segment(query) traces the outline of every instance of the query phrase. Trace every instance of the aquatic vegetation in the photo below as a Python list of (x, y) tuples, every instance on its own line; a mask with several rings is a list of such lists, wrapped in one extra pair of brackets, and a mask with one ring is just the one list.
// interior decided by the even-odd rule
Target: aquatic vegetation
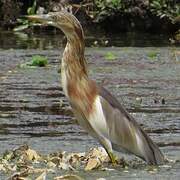
[(110, 60), (115, 60), (117, 58), (115, 54), (111, 52), (107, 52), (105, 55), (105, 59)]
[(48, 60), (47, 57), (38, 55), (34, 55), (33, 57), (32, 55), (32, 60), (29, 62), (20, 64), (19, 67), (22, 68), (28, 68), (39, 67), (43, 67), (47, 65), (48, 64)]
[(155, 59), (158, 55), (158, 53), (156, 52), (152, 52), (154, 51), (150, 52), (146, 55), (151, 59)]
[(38, 55), (36, 55), (32, 57), (31, 66), (38, 66), (42, 67), (47, 65), (48, 64), (48, 60), (47, 57)]

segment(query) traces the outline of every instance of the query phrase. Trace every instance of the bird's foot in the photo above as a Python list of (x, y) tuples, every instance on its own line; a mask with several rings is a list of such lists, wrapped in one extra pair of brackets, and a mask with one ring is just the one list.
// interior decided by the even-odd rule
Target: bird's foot
[(116, 155), (115, 155), (111, 152), (107, 153), (109, 154), (109, 157), (111, 161), (113, 166), (116, 166), (118, 163), (118, 159)]

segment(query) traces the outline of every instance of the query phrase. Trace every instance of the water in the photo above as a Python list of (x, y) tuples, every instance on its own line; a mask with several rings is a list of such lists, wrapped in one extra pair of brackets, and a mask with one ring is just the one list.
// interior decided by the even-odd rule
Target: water
[[(85, 39), (86, 47), (92, 47), (96, 46), (105, 47), (109, 47), (113, 46), (120, 47), (129, 47), (127, 46), (136, 47), (158, 47), (169, 46), (170, 44), (169, 38), (172, 38), (171, 35), (167, 36), (167, 35), (158, 34), (154, 35), (151, 35), (147, 33), (121, 33), (116, 35), (101, 33), (103, 32), (97, 32), (93, 33), (85, 32)], [(16, 32), (12, 33), (11, 31), (0, 31), (0, 49), (38, 49), (57, 49), (57, 47), (61, 47), (65, 45), (66, 41), (64, 35), (59, 31), (56, 33), (49, 31), (51, 32), (41, 32), (33, 34), (28, 34), (21, 32)], [(7, 39), (6, 37), (8, 37), (8, 41)]]
[[(30, 37), (26, 36), (24, 40), (8, 32), (0, 36), (1, 41), (0, 48), (0, 131), (0, 155), (6, 150), (10, 150), (25, 143), (40, 153), (45, 154), (61, 150), (72, 152), (81, 152), (88, 151), (90, 147), (99, 146), (96, 140), (91, 137), (82, 129), (78, 125), (72, 114), (68, 103), (62, 91), (61, 85), (59, 81), (60, 75), (56, 72), (59, 68), (59, 60), (63, 50), (64, 41), (63, 36), (58, 35), (60, 40), (57, 40), (53, 34)], [(91, 47), (96, 38), (88, 42), (89, 46), (86, 50), (86, 56), (89, 64), (90, 76), (99, 83), (101, 83), (121, 101), (159, 146), (165, 155), (170, 159), (179, 160), (180, 153), (180, 66), (179, 47)], [(102, 177), (109, 179), (123, 179), (127, 178), (140, 179), (179, 179), (180, 173), (179, 174), (180, 162), (173, 163), (166, 167), (160, 167), (157, 173), (151, 174), (144, 169), (148, 168), (142, 162), (135, 168), (129, 168), (128, 173), (121, 169), (116, 169), (112, 171), (107, 171), (79, 172), (78, 174), (87, 179), (96, 179)], [(18, 64), (30, 61), (32, 56), (38, 54), (47, 56), (49, 60), (49, 65), (44, 68), (18, 68)], [(105, 58), (108, 52), (113, 53), (116, 58), (112, 60)], [(156, 41), (147, 41), (153, 46)], [(5, 34), (9, 37), (7, 42), (7, 38), (3, 38)], [(0, 174), (1, 180), (6, 177)], [(162, 42), (161, 46), (168, 45)], [(58, 51), (56, 45), (60, 46)], [(113, 46), (117, 43), (113, 41)], [(139, 46), (144, 45), (139, 42)], [(155, 51), (156, 56), (152, 56)], [(136, 157), (132, 156), (133, 160)]]

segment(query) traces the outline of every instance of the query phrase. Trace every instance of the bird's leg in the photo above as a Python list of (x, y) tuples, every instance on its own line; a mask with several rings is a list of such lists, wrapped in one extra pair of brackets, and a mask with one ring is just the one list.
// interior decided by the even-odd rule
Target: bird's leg
[(101, 137), (101, 139), (99, 139), (100, 143), (102, 144), (106, 151), (113, 165), (117, 165), (118, 161), (117, 162), (117, 158), (113, 153), (112, 146), (110, 141), (108, 139)]
[(91, 124), (95, 133), (94, 136), (94, 137), (98, 138), (98, 139), (100, 143), (101, 144), (102, 144), (108, 155), (113, 165), (117, 165), (118, 164), (117, 157), (113, 154), (112, 145), (109, 139), (106, 138), (99, 133), (95, 126), (92, 125), (94, 124)]
[(114, 155), (112, 151), (109, 151), (109, 153), (106, 149), (106, 153), (107, 152), (110, 159), (113, 165), (117, 165), (118, 161), (117, 162), (117, 157)]

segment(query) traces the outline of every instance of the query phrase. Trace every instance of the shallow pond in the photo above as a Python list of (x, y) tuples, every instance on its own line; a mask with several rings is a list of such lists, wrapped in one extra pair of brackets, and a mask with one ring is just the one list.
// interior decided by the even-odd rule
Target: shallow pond
[[(171, 159), (178, 160), (176, 163), (172, 163), (164, 167), (160, 167), (155, 174), (150, 173), (146, 171), (146, 165), (142, 162), (133, 168), (131, 167), (127, 172), (122, 169), (115, 168), (113, 171), (98, 171), (87, 172), (81, 171), (77, 173), (86, 179), (95, 179), (99, 178), (116, 179), (124, 178), (141, 179), (179, 179), (180, 175), (180, 107), (180, 48), (175, 47), (94, 47), (88, 47), (86, 50), (86, 56), (88, 61), (90, 76), (99, 83), (103, 83), (106, 88), (114, 94), (122, 102), (158, 145), (166, 156)], [(17, 41), (13, 41), (6, 46), (0, 45), (7, 50), (0, 50), (0, 135), (0, 155), (6, 150), (10, 150), (27, 142), (30, 147), (43, 154), (64, 150), (70, 152), (82, 152), (87, 151), (92, 147), (99, 146), (96, 140), (89, 136), (77, 125), (76, 121), (73, 117), (67, 101), (63, 94), (60, 82), (59, 83), (60, 76), (57, 72), (59, 68), (59, 59), (63, 52), (62, 43), (60, 42), (60, 50), (54, 49), (59, 41), (49, 43), (44, 45), (40, 40), (35, 51), (35, 45), (27, 47), (27, 39), (16, 46)], [(47, 67), (27, 68), (21, 68), (17, 65), (31, 61), (31, 57), (36, 54), (47, 56), (49, 61)], [(6, 175), (0, 173), (0, 179), (5, 179)], [(69, 172), (60, 171), (56, 174), (65, 174)], [(19, 49), (10, 49), (11, 46)], [(136, 159), (133, 155), (131, 158)]]

